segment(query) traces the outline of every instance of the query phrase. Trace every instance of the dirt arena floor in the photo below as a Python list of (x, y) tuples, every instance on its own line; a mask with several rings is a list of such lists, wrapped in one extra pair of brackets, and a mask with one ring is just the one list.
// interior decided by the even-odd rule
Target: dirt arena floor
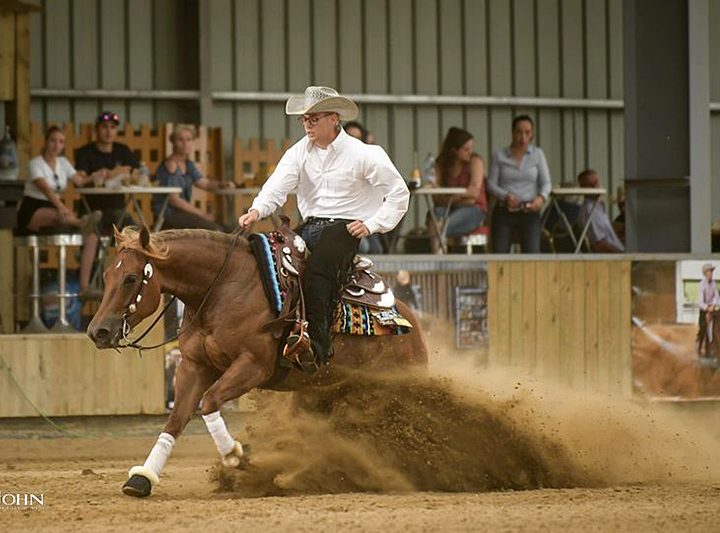
[(702, 413), (635, 401), (617, 401), (578, 395), (512, 376), (496, 376), (477, 369), (429, 379), (375, 377), (327, 390), (321, 414), (292, 411), (288, 395), (258, 393), (256, 412), (227, 412), (228, 425), (239, 439), (252, 445), (252, 462), (239, 471), (221, 469), (212, 443), (197, 416), (181, 438), (153, 495), (143, 500), (126, 497), (119, 491), (129, 467), (143, 462), (162, 425), (165, 417), (111, 417), (58, 420), (66, 435), (40, 420), (0, 420), (0, 492), (44, 494), (44, 507), (0, 507), (0, 531), (141, 531), (205, 529), (209, 531), (550, 531), (564, 529), (599, 531), (718, 531), (720, 512), (720, 430), (707, 424), (708, 414), (717, 411), (708, 403)]

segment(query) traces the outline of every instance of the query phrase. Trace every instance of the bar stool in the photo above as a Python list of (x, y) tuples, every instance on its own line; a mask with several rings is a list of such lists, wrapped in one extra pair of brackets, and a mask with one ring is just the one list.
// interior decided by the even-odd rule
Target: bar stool
[[(68, 293), (66, 287), (66, 263), (68, 246), (82, 246), (84, 237), (78, 233), (63, 233), (61, 234), (37, 234), (14, 237), (14, 243), (16, 247), (26, 247), (32, 249), (32, 257), (33, 285), (30, 297), (32, 301), (32, 317), (22, 332), (26, 334), (51, 332), (65, 333), (78, 331), (67, 321), (67, 300), (78, 295), (74, 293)], [(40, 300), (42, 296), (40, 285), (40, 248), (44, 246), (58, 247), (59, 253), (58, 276), (58, 290), (59, 308), (58, 317), (53, 327), (49, 331), (40, 318)]]

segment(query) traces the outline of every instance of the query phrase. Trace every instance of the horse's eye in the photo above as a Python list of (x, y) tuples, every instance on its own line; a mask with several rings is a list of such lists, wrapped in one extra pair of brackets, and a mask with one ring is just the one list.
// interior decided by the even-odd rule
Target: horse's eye
[(129, 275), (127, 276), (126, 276), (123, 282), (125, 286), (127, 286), (134, 285), (137, 281), (138, 277), (135, 275)]

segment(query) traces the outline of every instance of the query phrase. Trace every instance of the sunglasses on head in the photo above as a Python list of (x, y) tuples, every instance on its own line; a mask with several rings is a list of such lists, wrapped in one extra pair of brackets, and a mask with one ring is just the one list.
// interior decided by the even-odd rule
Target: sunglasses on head
[(97, 118), (96, 123), (98, 124), (106, 122), (113, 122), (116, 126), (119, 125), (119, 118), (118, 114), (109, 112), (104, 112)]

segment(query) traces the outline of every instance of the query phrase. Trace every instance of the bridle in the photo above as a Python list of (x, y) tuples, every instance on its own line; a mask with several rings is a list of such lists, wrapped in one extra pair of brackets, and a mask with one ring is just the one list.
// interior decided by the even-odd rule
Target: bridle
[(137, 250), (128, 248), (124, 250), (135, 251), (143, 255), (145, 259), (145, 264), (143, 268), (143, 276), (138, 289), (125, 308), (122, 317), (122, 337), (126, 344), (120, 344), (115, 348), (118, 352), (122, 348), (133, 348), (138, 350), (140, 357), (144, 350), (149, 350), (161, 347), (177, 339), (186, 327), (192, 326), (200, 313), (227, 265), (231, 251), (235, 246), (241, 235), (246, 231), (239, 227), (233, 231), (233, 238), (226, 251), (222, 265), (208, 287), (202, 300), (189, 324), (184, 323), (174, 336), (160, 343), (150, 346), (143, 346), (138, 343), (148, 335), (174, 302), (177, 298), (174, 294), (162, 311), (142, 334), (134, 341), (129, 338), (131, 327), (128, 320), (129, 316), (136, 312), (143, 297), (143, 288), (149, 284), (155, 272), (154, 266), (146, 256)]

